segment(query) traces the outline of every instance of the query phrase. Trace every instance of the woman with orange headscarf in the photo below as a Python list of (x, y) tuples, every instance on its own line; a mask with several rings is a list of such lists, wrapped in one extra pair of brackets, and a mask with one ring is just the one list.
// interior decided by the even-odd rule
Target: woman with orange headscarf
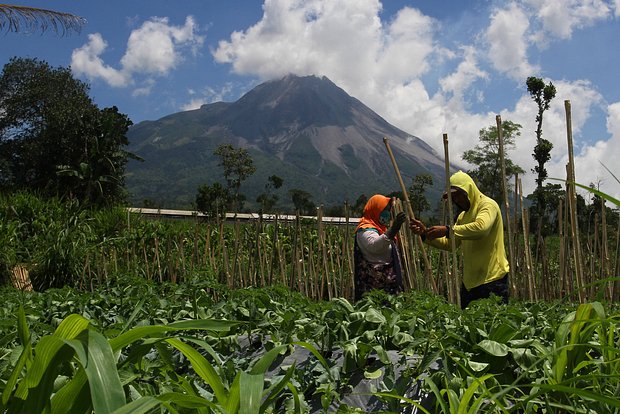
[(363, 294), (374, 289), (380, 289), (392, 294), (398, 293), (403, 291), (402, 273), (398, 249), (394, 240), (401, 226), (406, 221), (406, 215), (402, 212), (396, 216), (391, 226), (386, 227), (390, 224), (392, 200), (388, 197), (378, 194), (371, 197), (365, 205), (362, 218), (356, 229), (356, 234), (354, 246), (354, 261), (355, 265), (354, 274), (354, 301), (360, 300)]

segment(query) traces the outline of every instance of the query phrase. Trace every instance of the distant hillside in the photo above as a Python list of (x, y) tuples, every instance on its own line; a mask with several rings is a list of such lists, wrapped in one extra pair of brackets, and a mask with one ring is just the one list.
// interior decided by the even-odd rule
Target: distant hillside
[(248, 149), (257, 169), (255, 174), (243, 183), (241, 190), (247, 197), (246, 207), (254, 209), (256, 197), (263, 192), (268, 177), (275, 174), (284, 179), (283, 187), (277, 191), (280, 208), (292, 205), (287, 191), (296, 187), (310, 193), (314, 202), (328, 206), (354, 201), (362, 194), (388, 193), (400, 189), (382, 137), (388, 137), (406, 185), (410, 186), (413, 176), (423, 173), (432, 173), (436, 185), (428, 197), (436, 200), (444, 182), (444, 162), (433, 149), (422, 140), (391, 125), (358, 100), (352, 97), (325, 77), (288, 75), (284, 78), (260, 84), (235, 102), (203, 105), (200, 109), (173, 114), (154, 121), (144, 121), (129, 130), (129, 150), (143, 158), (144, 162), (129, 162), (126, 180), (132, 205), (139, 206), (145, 198), (151, 200), (163, 208), (186, 208), (192, 206), (199, 185), (217, 181), (224, 182), (214, 151), (219, 144), (227, 143)]

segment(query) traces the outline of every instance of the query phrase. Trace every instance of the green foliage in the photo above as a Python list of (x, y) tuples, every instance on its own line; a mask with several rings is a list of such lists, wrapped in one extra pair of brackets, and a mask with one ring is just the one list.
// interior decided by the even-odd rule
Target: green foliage
[(418, 174), (413, 178), (412, 183), (408, 190), (411, 204), (416, 217), (420, 218), (423, 212), (430, 210), (431, 206), (425, 194), (427, 186), (433, 186), (433, 179), (431, 174)]
[(283, 179), (276, 175), (272, 175), (268, 177), (268, 181), (265, 185), (265, 192), (259, 195), (256, 200), (261, 206), (261, 211), (267, 213), (273, 212), (273, 209), (279, 198), (275, 193), (273, 192), (281, 187), (283, 183)]
[(361, 217), (363, 215), (363, 211), (366, 204), (368, 200), (368, 198), (365, 194), (361, 194), (356, 200), (351, 207), (352, 215), (355, 216)]
[(127, 116), (119, 113), (116, 107), (100, 110), (88, 96), (88, 86), (79, 80), (74, 79), (69, 68), (52, 68), (47, 63), (32, 59), (13, 58), (4, 66), (0, 79), (0, 139), (2, 178), (3, 188), (10, 190), (34, 190), (46, 195), (77, 199), (90, 204), (103, 205), (118, 203), (124, 199), (124, 168), (130, 154), (122, 149), (129, 143), (125, 135), (131, 123)]
[(63, 202), (57, 199), (44, 200), (26, 193), (21, 193), (10, 197), (1, 197), (0, 202), (0, 215), (4, 218), (0, 224), (0, 231), (5, 241), (3, 245), (4, 254), (1, 260), (6, 271), (16, 265), (24, 265), (31, 270), (30, 276), (35, 290), (75, 283), (84, 263), (87, 247), (94, 236), (86, 212), (74, 201)]
[(240, 197), (239, 190), (241, 183), (254, 173), (256, 169), (250, 156), (247, 150), (243, 148), (236, 148), (229, 144), (222, 144), (215, 149), (214, 154), (220, 158), (220, 167), (222, 167), (224, 176), (227, 182), (227, 190), (232, 193), (233, 206), (233, 211), (237, 212), (242, 208), (242, 201)]
[(303, 190), (299, 189), (292, 189), (288, 191), (293, 203), (296, 212), (309, 215), (315, 214), (315, 207), (312, 198), (311, 194)]
[(196, 196), (196, 206), (197, 210), (203, 213), (208, 219), (223, 218), (232, 199), (228, 189), (224, 188), (220, 183), (216, 182), (210, 186), (206, 184), (198, 188), (198, 192)]
[(536, 134), (537, 143), (534, 149), (533, 156), (537, 164), (533, 170), (537, 175), (536, 180), (537, 188), (535, 192), (535, 205), (541, 222), (546, 219), (545, 213), (546, 207), (544, 189), (543, 185), (547, 175), (545, 164), (551, 157), (550, 152), (554, 145), (550, 142), (542, 137), (543, 116), (545, 111), (549, 109), (551, 100), (555, 97), (556, 93), (555, 87), (552, 83), (546, 84), (541, 78), (533, 77), (528, 77), (526, 81), (527, 88), (538, 109), (536, 120), (537, 125)]
[[(410, 292), (396, 297), (374, 291), (355, 305), (342, 298), (321, 302), (312, 301), (283, 287), (234, 290), (217, 287), (218, 301), (209, 283), (199, 280), (186, 284), (153, 283), (127, 278), (88, 294), (69, 288), (26, 294), (8, 288), (0, 290), (4, 306), (0, 309), (1, 325), (0, 391), (6, 412), (42, 412), (47, 405), (54, 412), (111, 412), (149, 412), (147, 407), (177, 412), (240, 413), (358, 411), (345, 403), (353, 387), (364, 382), (382, 403), (383, 412), (402, 412), (406, 407), (417, 406), (424, 412), (476, 413), (535, 412), (613, 412), (619, 407), (620, 308), (615, 304), (588, 303), (576, 306), (564, 302), (499, 304), (494, 298), (478, 301), (464, 312), (440, 298), (423, 292)], [(417, 396), (405, 393), (413, 383), (435, 398), (421, 404)]]
[[(477, 183), (482, 191), (488, 196), (499, 202), (503, 198), (501, 180), (497, 179), (498, 173), (501, 169), (499, 153), (499, 140), (497, 126), (489, 126), (491, 127), (481, 129), (479, 133), (479, 138), (480, 144), (473, 149), (465, 151), (462, 156), (463, 160), (478, 167), (468, 172)], [(507, 185), (510, 187), (510, 182), (509, 177), (524, 173), (524, 170), (519, 166), (513, 163), (507, 156), (507, 152), (515, 147), (515, 138), (521, 135), (520, 130), (522, 126), (511, 121), (504, 121), (502, 124), (502, 135), (504, 148), (506, 177), (508, 181)]]

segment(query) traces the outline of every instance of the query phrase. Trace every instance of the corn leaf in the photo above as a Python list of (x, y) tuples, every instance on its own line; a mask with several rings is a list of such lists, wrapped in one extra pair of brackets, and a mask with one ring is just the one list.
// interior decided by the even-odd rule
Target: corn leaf
[(244, 391), (240, 395), (240, 405), (239, 414), (258, 414), (260, 410), (262, 395), (264, 387), (264, 374), (249, 374), (241, 371), (240, 380), (240, 389)]
[(151, 410), (161, 404), (160, 400), (154, 397), (150, 396), (144, 396), (121, 407), (112, 412), (114, 414), (141, 414), (151, 412)]
[(283, 350), (287, 349), (287, 345), (281, 345), (275, 347), (266, 353), (255, 363), (250, 372), (251, 375), (260, 374), (264, 374), (269, 368), (277, 356), (281, 354)]
[(228, 399), (228, 393), (222, 381), (211, 364), (199, 353), (195, 349), (176, 338), (172, 338), (165, 340), (171, 345), (177, 349), (185, 355), (198, 375), (211, 386), (217, 399), (220, 404), (225, 405)]
[(90, 391), (87, 385), (87, 378), (85, 370), (82, 366), (76, 373), (72, 379), (59, 390), (54, 395), (51, 400), (51, 414), (81, 414), (90, 411), (91, 401)]
[(78, 358), (85, 370), (89, 385), (92, 403), (94, 411), (99, 414), (101, 413), (105, 414), (110, 413), (126, 404), (124, 391), (117, 370), (113, 353), (107, 339), (101, 334), (93, 330), (88, 330), (84, 337), (79, 340), (68, 340), (65, 342), (74, 349)]
[(136, 327), (110, 340), (110, 345), (115, 352), (136, 341), (151, 336), (157, 336), (172, 331), (193, 329), (200, 330), (205, 330), (219, 332), (226, 332), (232, 327), (239, 325), (241, 322), (236, 321), (216, 320), (187, 320), (172, 323), (167, 325), (153, 325)]

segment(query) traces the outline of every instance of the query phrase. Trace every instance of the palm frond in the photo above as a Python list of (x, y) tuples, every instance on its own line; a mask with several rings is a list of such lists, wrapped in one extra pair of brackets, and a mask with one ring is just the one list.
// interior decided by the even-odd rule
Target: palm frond
[(86, 23), (85, 19), (79, 16), (73, 14), (44, 9), (23, 6), (4, 4), (0, 4), (0, 30), (8, 32), (32, 32), (40, 30), (43, 33), (50, 29), (62, 36), (72, 31), (79, 32)]

